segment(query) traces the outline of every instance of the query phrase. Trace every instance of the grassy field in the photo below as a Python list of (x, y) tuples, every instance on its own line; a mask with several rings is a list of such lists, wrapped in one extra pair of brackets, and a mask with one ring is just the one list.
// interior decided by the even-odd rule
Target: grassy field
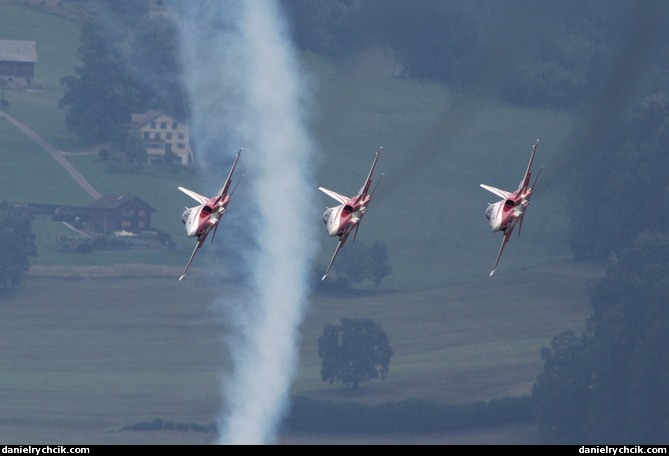
[[(228, 356), (221, 338), (227, 333), (226, 302), (238, 293), (234, 288), (211, 289), (198, 279), (181, 282), (171, 279), (96, 279), (80, 280), (27, 277), (20, 290), (3, 295), (0, 310), (0, 355), (3, 384), (0, 395), (0, 441), (19, 444), (56, 443), (205, 443), (214, 439), (212, 433), (118, 432), (122, 427), (159, 418), (180, 423), (212, 424), (221, 408), (220, 375), (228, 366)], [(510, 275), (501, 289), (483, 282), (432, 290), (384, 293), (345, 298), (313, 296), (301, 332), (300, 364), (292, 393), (320, 399), (371, 402), (415, 398), (451, 403), (527, 394), (541, 367), (539, 349), (550, 342), (550, 335), (569, 329), (581, 331), (588, 313), (587, 286), (599, 275), (599, 269), (566, 263)], [(388, 378), (364, 385), (356, 392), (320, 381), (316, 341), (325, 323), (338, 321), (342, 316), (372, 317), (387, 331), (394, 352)], [(314, 436), (285, 436), (287, 442), (309, 442)], [(362, 436), (328, 436), (342, 443)], [(221, 295), (218, 308), (212, 305), (214, 293)], [(389, 436), (409, 441), (419, 436)]]
[[(384, 149), (376, 172), (385, 174), (357, 239), (365, 243), (384, 242), (394, 270), (378, 291), (363, 283), (363, 292), (345, 297), (313, 295), (300, 330), (300, 364), (291, 392), (319, 399), (377, 402), (416, 397), (442, 402), (463, 402), (527, 394), (542, 365), (538, 352), (559, 332), (571, 329), (580, 333), (590, 312), (587, 289), (601, 273), (600, 268), (574, 263), (565, 238), (567, 211), (559, 176), (551, 172), (551, 163), (559, 162), (561, 145), (575, 122), (569, 112), (514, 108), (489, 97), (457, 95), (438, 83), (362, 76), (342, 70), (327, 60), (307, 53), (303, 62), (319, 79), (312, 126), (321, 164), (315, 184), (349, 195), (357, 193), (379, 145)], [(135, 194), (155, 208), (154, 226), (171, 234), (179, 249), (172, 251), (65, 253), (54, 242), (61, 235), (77, 235), (60, 223), (35, 222), (39, 256), (32, 262), (37, 266), (18, 290), (0, 295), (0, 440), (6, 443), (210, 443), (215, 436), (206, 433), (116, 432), (124, 426), (159, 419), (211, 425), (221, 408), (220, 377), (229, 367), (222, 339), (227, 331), (225, 309), (213, 308), (214, 297), (237, 294), (234, 288), (212, 289), (200, 275), (211, 252), (202, 252), (194, 264), (192, 280), (175, 281), (192, 248), (179, 219), (183, 206), (192, 202), (176, 189), (180, 184), (197, 191), (220, 183), (201, 182), (198, 172), (150, 169), (124, 174), (103, 161), (65, 127), (64, 113), (56, 107), (61, 90), (57, 82), (77, 64), (78, 25), (31, 9), (0, 3), (0, 28), (7, 39), (38, 39), (38, 78), (44, 92), (4, 92), (11, 105), (7, 110), (60, 150), (75, 152), (66, 156), (99, 192)], [(387, 333), (394, 352), (388, 378), (363, 385), (357, 393), (321, 382), (316, 343), (325, 323), (336, 323), (343, 317), (367, 317), (379, 322)], [(87, 204), (91, 198), (42, 150), (6, 121), (0, 121), (0, 197), (14, 201)], [(509, 190), (517, 188), (535, 139), (541, 139), (535, 163), (545, 167), (520, 237), (511, 239), (494, 278), (487, 277), (502, 239), (488, 228), (483, 211), (495, 197), (479, 187), (480, 182)], [(531, 425), (460, 434), (384, 437), (388, 443), (501, 443), (536, 442)], [(377, 436), (285, 436), (283, 443), (380, 443)], [(316, 270), (324, 270), (336, 243), (323, 232)], [(242, 190), (222, 223), (242, 225), (245, 218), (231, 214), (245, 208)], [(219, 234), (216, 243), (234, 242)], [(333, 203), (322, 194), (323, 208)]]
[(121, 443), (130, 436), (113, 432), (124, 426), (159, 417), (181, 421), (211, 423), (219, 402), (217, 394), (217, 376), (222, 369), (223, 359), (216, 335), (222, 333), (224, 325), (216, 321), (206, 309), (207, 291), (172, 280), (159, 279), (127, 280), (73, 280), (27, 278), (21, 290), (3, 295), (1, 313), (2, 406), (0, 410), (0, 441), (19, 443)]

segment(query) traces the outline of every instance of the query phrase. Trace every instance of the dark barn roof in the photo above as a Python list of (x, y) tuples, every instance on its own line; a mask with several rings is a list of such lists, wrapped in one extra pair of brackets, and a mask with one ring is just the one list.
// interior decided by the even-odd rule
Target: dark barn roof
[(35, 41), (24, 41), (4, 40), (0, 40), (0, 61), (35, 63), (37, 62), (36, 43)]
[(133, 200), (137, 200), (151, 210), (155, 212), (156, 210), (136, 196), (129, 194), (123, 195), (105, 195), (91, 203), (86, 207), (93, 209), (116, 209), (120, 207)]

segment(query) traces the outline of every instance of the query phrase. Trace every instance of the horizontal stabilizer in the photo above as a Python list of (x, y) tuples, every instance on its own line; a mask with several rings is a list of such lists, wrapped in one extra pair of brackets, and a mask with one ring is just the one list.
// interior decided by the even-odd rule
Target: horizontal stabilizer
[(480, 184), (481, 187), (489, 191), (502, 198), (507, 199), (512, 195), (512, 193), (490, 186), (484, 184)]
[(349, 200), (350, 199), (345, 196), (341, 195), (333, 191), (326, 189), (322, 187), (319, 187), (319, 191), (320, 190), (329, 196), (338, 201), (342, 204), (346, 204)]
[(201, 204), (207, 204), (208, 200), (209, 199), (197, 193), (183, 187), (178, 187), (179, 191), (180, 190)]

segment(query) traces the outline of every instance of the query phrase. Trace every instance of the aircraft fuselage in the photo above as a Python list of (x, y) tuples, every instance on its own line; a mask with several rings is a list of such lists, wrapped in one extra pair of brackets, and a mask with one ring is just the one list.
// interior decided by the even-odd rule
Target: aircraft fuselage
[(182, 221), (185, 226), (185, 230), (188, 237), (199, 237), (207, 234), (218, 222), (226, 209), (224, 204), (218, 204), (213, 207), (209, 204), (205, 204), (186, 209), (182, 215)]
[(501, 200), (495, 203), (489, 205), (485, 212), (487, 220), (489, 220), (492, 231), (496, 232), (500, 231), (505, 232), (509, 229), (513, 229), (523, 213), (528, 203), (531, 190), (525, 194), (521, 194), (517, 196), (513, 195), (509, 198)]
[(367, 197), (356, 204), (344, 204), (331, 208), (327, 209), (323, 215), (323, 220), (326, 225), (328, 233), (330, 237), (343, 236), (350, 232), (361, 219), (366, 209), (366, 205), (370, 198)]

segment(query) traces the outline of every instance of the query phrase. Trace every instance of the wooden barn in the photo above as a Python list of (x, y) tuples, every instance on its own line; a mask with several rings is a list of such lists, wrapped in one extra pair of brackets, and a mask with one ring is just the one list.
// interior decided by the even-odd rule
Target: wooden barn
[(151, 230), (151, 214), (156, 210), (139, 198), (130, 194), (124, 195), (105, 195), (82, 209), (82, 216), (85, 212), (85, 224), (91, 231), (107, 233), (118, 231), (139, 232)]
[(34, 67), (37, 62), (36, 41), (26, 41), (0, 40), (0, 83), (4, 86), (25, 88), (33, 86), (34, 82)]

